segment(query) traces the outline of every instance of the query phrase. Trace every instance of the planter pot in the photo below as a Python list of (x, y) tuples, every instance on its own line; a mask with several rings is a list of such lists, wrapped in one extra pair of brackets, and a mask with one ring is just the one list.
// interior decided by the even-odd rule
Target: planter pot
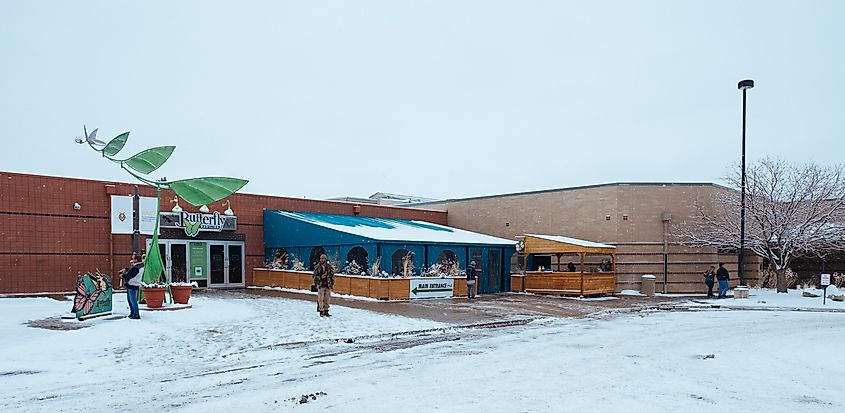
[(192, 288), (194, 288), (190, 285), (184, 286), (179, 286), (171, 285), (171, 292), (174, 303), (183, 304), (187, 304), (191, 296)]
[(146, 303), (149, 308), (157, 308), (162, 307), (165, 296), (166, 288), (142, 288)]

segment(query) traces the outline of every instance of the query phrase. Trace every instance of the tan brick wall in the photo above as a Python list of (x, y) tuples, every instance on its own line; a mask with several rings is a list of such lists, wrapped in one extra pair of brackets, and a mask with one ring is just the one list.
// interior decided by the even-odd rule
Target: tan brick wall
[[(617, 191), (614, 187), (605, 186), (583, 189), (475, 199), (431, 204), (425, 204), (425, 208), (448, 210), (448, 225), (510, 239), (526, 233), (532, 233), (556, 235), (564, 234), (600, 242), (610, 242), (616, 240)], [(604, 220), (607, 215), (612, 216), (610, 221)]]
[[(709, 200), (712, 193), (725, 189), (711, 184), (612, 184), (596, 186), (424, 204), (425, 208), (443, 209), (447, 211), (449, 225), (469, 230), (507, 238), (528, 233), (560, 235), (617, 245), (617, 289), (639, 289), (640, 278), (644, 273), (658, 276), (658, 292), (663, 290), (664, 265), (663, 254), (664, 230), (663, 213), (671, 214), (671, 224), (677, 224), (694, 215), (698, 207), (710, 208)], [(701, 274), (711, 265), (724, 261), (736, 284), (737, 257), (733, 255), (718, 255), (714, 249), (690, 248), (677, 244), (670, 235), (668, 239), (668, 251), (667, 292), (701, 292), (705, 290)], [(746, 271), (751, 278), (756, 278), (756, 271), (760, 261), (756, 256), (747, 260)]]

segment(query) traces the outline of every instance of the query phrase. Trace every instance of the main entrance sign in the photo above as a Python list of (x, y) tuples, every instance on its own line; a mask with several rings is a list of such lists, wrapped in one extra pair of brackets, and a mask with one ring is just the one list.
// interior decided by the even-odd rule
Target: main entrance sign
[(410, 299), (425, 298), (446, 298), (452, 296), (453, 290), (454, 280), (450, 278), (432, 278), (424, 279), (410, 279)]

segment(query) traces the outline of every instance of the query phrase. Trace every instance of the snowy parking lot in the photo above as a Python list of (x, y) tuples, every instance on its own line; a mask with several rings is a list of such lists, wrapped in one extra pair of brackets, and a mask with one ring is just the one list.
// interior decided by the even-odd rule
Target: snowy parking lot
[[(86, 329), (50, 330), (26, 326), (28, 321), (54, 317), (69, 310), (70, 303), (43, 298), (0, 299), (0, 411), (80, 411), (82, 405), (90, 411), (276, 411), (368, 411), (531, 412), (570, 411), (668, 412), (755, 411), (780, 412), (840, 411), (844, 406), (845, 382), (838, 348), (845, 340), (845, 314), (772, 311), (641, 311), (615, 316), (566, 318), (538, 317), (527, 323), (498, 328), (460, 328), (451, 324), (333, 305), (334, 318), (318, 318), (311, 302), (273, 297), (232, 298), (199, 296), (192, 299), (193, 308), (185, 311), (142, 313), (143, 320), (88, 320)], [(116, 314), (124, 309), (123, 295), (115, 294)], [(301, 396), (314, 394), (305, 404)]]

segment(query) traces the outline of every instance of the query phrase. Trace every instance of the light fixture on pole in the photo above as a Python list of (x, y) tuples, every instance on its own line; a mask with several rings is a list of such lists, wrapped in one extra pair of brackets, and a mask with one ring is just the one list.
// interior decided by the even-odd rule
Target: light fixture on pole
[(745, 285), (744, 270), (744, 255), (745, 233), (745, 204), (746, 182), (746, 164), (745, 160), (746, 146), (746, 91), (754, 87), (754, 81), (751, 79), (746, 79), (738, 82), (738, 89), (742, 91), (742, 144), (741, 167), (741, 211), (740, 234), (739, 263), (738, 269), (739, 285)]
[(179, 196), (174, 196), (173, 200), (170, 202), (175, 204), (173, 208), (172, 207), (172, 212), (177, 213), (183, 212), (182, 211), (182, 209), (179, 204), (178, 197)]
[(231, 204), (230, 200), (225, 200), (227, 201), (223, 203), (223, 206), (227, 206), (227, 208), (224, 212), (224, 215), (229, 216), (233, 216), (234, 214), (233, 210), (231, 208)]

